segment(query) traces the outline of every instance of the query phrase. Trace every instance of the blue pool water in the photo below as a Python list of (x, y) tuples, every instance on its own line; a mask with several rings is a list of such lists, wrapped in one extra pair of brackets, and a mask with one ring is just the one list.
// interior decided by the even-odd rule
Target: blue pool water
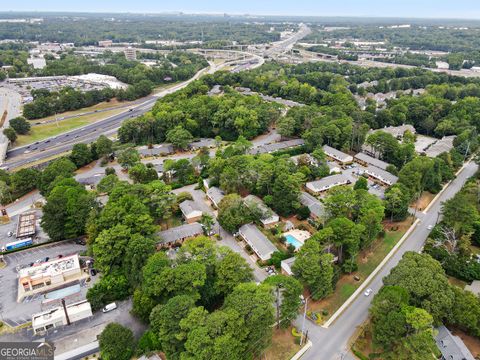
[(299, 241), (293, 236), (291, 234), (287, 234), (286, 236), (285, 234), (286, 242), (289, 244), (293, 245), (296, 248), (294, 249), (298, 249), (304, 244)]

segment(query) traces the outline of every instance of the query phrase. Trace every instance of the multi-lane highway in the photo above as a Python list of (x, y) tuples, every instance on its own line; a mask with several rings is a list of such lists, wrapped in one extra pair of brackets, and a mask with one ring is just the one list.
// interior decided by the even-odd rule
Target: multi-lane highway
[[(306, 330), (308, 330), (308, 335), (314, 346), (301, 358), (307, 360), (326, 360), (355, 359), (350, 353), (348, 341), (354, 334), (358, 327), (364, 323), (368, 316), (368, 310), (375, 294), (379, 291), (383, 283), (383, 278), (389, 274), (392, 268), (396, 266), (401, 259), (404, 253), (408, 251), (420, 251), (430, 232), (427, 227), (436, 223), (441, 210), (442, 202), (452, 198), (461, 188), (468, 178), (474, 175), (479, 167), (473, 162), (469, 162), (432, 205), (427, 211), (419, 214), (420, 222), (410, 235), (367, 286), (373, 290), (373, 294), (367, 297), (361, 293), (329, 328), (325, 328), (317, 326), (307, 320), (306, 323)], [(303, 317), (299, 316), (296, 321), (296, 325), (301, 329)]]
[[(193, 81), (208, 73), (213, 73), (236, 62), (235, 60), (218, 65), (211, 63), (209, 67), (201, 70), (191, 79), (149, 96), (143, 99), (132, 106), (127, 108), (121, 113), (74, 130), (28, 145), (10, 150), (7, 154), (7, 158), (3, 167), (6, 169), (13, 169), (50, 158), (68, 151), (72, 149), (73, 145), (77, 143), (89, 143), (98, 138), (102, 134), (107, 135), (113, 135), (125, 120), (139, 116), (149, 111), (158, 99), (181, 89), (185, 87)], [(299, 31), (288, 38), (279, 42), (273, 44), (267, 52), (260, 55), (247, 53), (242, 53), (248, 58), (257, 60), (245, 67), (245, 70), (255, 68), (263, 64), (264, 60), (263, 56), (283, 53), (292, 47), (294, 43), (310, 33), (310, 29), (306, 25), (301, 24)]]
[(7, 154), (6, 166), (11, 169), (54, 156), (70, 150), (77, 143), (89, 143), (93, 141), (102, 134), (106, 135), (110, 135), (116, 132), (124, 120), (139, 116), (150, 110), (158, 99), (181, 89), (185, 87), (192, 82), (207, 73), (218, 70), (221, 65), (217, 66), (211, 63), (210, 67), (201, 70), (193, 77), (188, 80), (152, 95), (145, 98), (140, 102), (126, 109), (121, 113), (74, 130), (25, 146), (10, 150)]

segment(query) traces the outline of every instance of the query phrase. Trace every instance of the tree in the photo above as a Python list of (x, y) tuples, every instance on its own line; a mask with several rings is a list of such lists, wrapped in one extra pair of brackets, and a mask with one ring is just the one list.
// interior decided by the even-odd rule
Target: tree
[(39, 170), (32, 168), (24, 168), (26, 169), (21, 169), (13, 173), (10, 178), (10, 185), (13, 196), (17, 198), (22, 196), (36, 188), (38, 180), (41, 174)]
[[(348, 219), (343, 217), (339, 217), (332, 220), (328, 223), (328, 227), (332, 229), (332, 234), (331, 240), (338, 250), (338, 260), (340, 264), (347, 263), (349, 268), (345, 268), (345, 272), (351, 272), (354, 267), (355, 259), (360, 246), (360, 239), (365, 229), (363, 225), (355, 223)], [(347, 261), (344, 261), (346, 257)]]
[(298, 252), (294, 263), (292, 266), (292, 270), (296, 278), (309, 289), (312, 299), (316, 300), (324, 298), (333, 291), (333, 278), (334, 274), (332, 262), (333, 262), (333, 255), (323, 252), (318, 242), (309, 238)]
[(302, 303), (300, 297), (302, 294), (303, 288), (300, 282), (292, 277), (281, 275), (274, 275), (265, 279), (264, 283), (272, 286), (274, 294), (277, 300), (277, 295), (280, 295), (278, 301), (280, 304), (280, 325), (282, 328), (286, 328), (290, 326), (292, 321), (297, 317), (298, 311)]
[(244, 354), (244, 358), (259, 355), (269, 344), (271, 340), (272, 326), (274, 322), (273, 296), (270, 285), (257, 285), (254, 283), (250, 282), (239, 285), (226, 297), (223, 308), (225, 310), (235, 310), (240, 316), (244, 324), (243, 329), (246, 333), (245, 340), (245, 344), (255, 344), (255, 348), (249, 347), (248, 353)]
[(104, 135), (100, 135), (98, 139), (96, 140), (95, 145), (96, 151), (99, 157), (105, 157), (113, 152), (112, 145), (113, 147), (113, 142), (108, 138)]
[(3, 134), (7, 137), (10, 142), (13, 143), (16, 141), (17, 137), (17, 135), (14, 129), (10, 127), (3, 129)]
[(374, 343), (382, 347), (383, 349), (388, 350), (392, 348), (396, 342), (406, 334), (406, 321), (404, 312), (401, 310), (409, 303), (409, 296), (407, 290), (398, 286), (384, 286), (375, 296), (370, 309), (370, 313), (372, 321), (373, 339)]
[(248, 282), (253, 280), (253, 276), (252, 269), (242, 256), (226, 248), (215, 266), (215, 271), (216, 273), (214, 286), (216, 293), (225, 296), (231, 293), (234, 288), (239, 284)]
[(112, 275), (106, 275), (101, 277), (100, 281), (96, 282), (92, 287), (88, 289), (86, 296), (91, 305), (93, 310), (98, 310), (103, 306), (117, 300), (125, 300), (130, 294), (130, 287), (128, 281), (125, 276), (116, 274)]
[(30, 130), (31, 126), (29, 122), (23, 117), (18, 117), (11, 119), (9, 122), (10, 126), (14, 129), (17, 134), (21, 134), (22, 135), (27, 134)]
[(128, 169), (128, 173), (130, 178), (136, 183), (140, 183), (145, 184), (158, 179), (158, 174), (156, 170), (151, 166), (149, 167), (142, 163), (137, 163)]
[(388, 215), (390, 213), (390, 221), (396, 220), (399, 221), (404, 220), (408, 215), (408, 210), (411, 196), (406, 188), (401, 184), (395, 184), (388, 189), (385, 193), (385, 209)]
[(102, 332), (99, 337), (99, 343), (101, 358), (107, 360), (130, 360), (134, 353), (135, 345), (135, 340), (131, 330), (117, 323), (109, 323)]
[(118, 177), (114, 174), (111, 174), (106, 176), (101, 179), (97, 186), (97, 190), (99, 194), (106, 193), (110, 193), (119, 181)]
[(185, 318), (186, 318), (189, 312), (195, 305), (195, 300), (186, 295), (171, 297), (164, 305), (157, 305), (152, 311), (150, 318), (151, 327), (158, 337), (162, 349), (165, 353), (168, 359), (180, 359), (181, 354), (184, 350), (185, 333), (180, 326), (180, 321)]
[(215, 223), (215, 219), (210, 215), (206, 213), (202, 213), (202, 216), (200, 220), (200, 224), (202, 224), (204, 230), (207, 235), (211, 235), (212, 233), (212, 229)]
[(85, 188), (74, 180), (66, 178), (62, 180), (55, 186), (47, 197), (47, 201), (43, 209), (43, 215), (41, 223), (42, 227), (47, 233), (52, 240), (58, 240), (74, 238), (85, 234), (86, 230), (85, 226), (90, 212), (96, 205), (93, 195), (88, 193)]
[(360, 190), (358, 189), (368, 190), (368, 182), (366, 178), (362, 176), (360, 176), (357, 181), (356, 181), (354, 186), (354, 190)]
[(130, 168), (137, 164), (140, 160), (140, 156), (137, 150), (133, 148), (129, 148), (124, 150), (119, 153), (117, 158), (119, 163), (122, 167), (123, 168), (128, 170)]
[(74, 172), (76, 168), (75, 164), (67, 158), (60, 158), (50, 163), (42, 172), (40, 177), (38, 186), (40, 191), (42, 195), (47, 196), (52, 187), (51, 186), (53, 182), (57, 179), (68, 178), (72, 177)]
[(232, 233), (238, 230), (239, 227), (253, 220), (251, 213), (249, 209), (245, 204), (243, 200), (239, 195), (235, 194), (229, 194), (224, 197), (221, 201), (219, 205), (218, 216), (218, 220), (224, 229)]
[(454, 303), (454, 295), (444, 271), (439, 263), (429, 255), (412, 252), (407, 252), (398, 264), (384, 280), (385, 285), (391, 285), (400, 286), (406, 289), (410, 296), (410, 303), (415, 306), (422, 308), (429, 312), (433, 317), (435, 323), (438, 323), (448, 314)]
[(74, 144), (70, 157), (70, 160), (79, 168), (89, 163), (93, 160), (91, 151), (88, 146), (88, 145), (82, 143), (81, 143)]
[(182, 126), (179, 125), (167, 132), (166, 136), (166, 140), (176, 147), (180, 149), (185, 150), (187, 149), (189, 144), (193, 139), (193, 137), (191, 133), (187, 130), (182, 127)]
[(295, 211), (300, 205), (299, 201), (300, 189), (300, 185), (303, 179), (303, 177), (299, 174), (295, 174), (281, 173), (275, 180), (272, 193), (272, 201), (270, 205), (281, 215), (288, 215)]

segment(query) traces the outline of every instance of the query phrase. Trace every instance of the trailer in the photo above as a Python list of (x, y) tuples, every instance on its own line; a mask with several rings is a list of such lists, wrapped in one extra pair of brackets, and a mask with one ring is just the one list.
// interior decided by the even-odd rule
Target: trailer
[(24, 239), (13, 242), (7, 243), (2, 249), (2, 251), (9, 251), (32, 245), (34, 243), (33, 242), (32, 238), (26, 238), (28, 239)]

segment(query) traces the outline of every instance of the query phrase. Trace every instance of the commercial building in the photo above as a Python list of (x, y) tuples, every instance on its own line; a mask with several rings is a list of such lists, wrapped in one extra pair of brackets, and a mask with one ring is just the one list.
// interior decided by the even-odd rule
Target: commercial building
[(124, 49), (124, 54), (126, 59), (131, 61), (135, 61), (137, 58), (136, 53), (136, 49), (131, 47), (128, 47)]
[(351, 155), (347, 154), (327, 145), (324, 145), (323, 148), (324, 153), (331, 159), (332, 159), (338, 162), (342, 165), (346, 165), (351, 163), (353, 162), (353, 158)]
[(252, 249), (259, 258), (263, 261), (269, 260), (271, 256), (277, 249), (263, 233), (253, 224), (246, 224), (246, 225), (241, 226), (238, 233)]
[(186, 200), (179, 204), (179, 206), (181, 211), (184, 218), (186, 222), (190, 224), (196, 222), (201, 219), (203, 212), (195, 202), (190, 200)]
[(19, 270), (18, 300), (20, 301), (23, 297), (39, 293), (43, 293), (72, 283), (81, 279), (84, 275), (80, 266), (79, 258), (77, 254), (53, 260)]
[(186, 224), (173, 228), (159, 232), (157, 235), (160, 239), (157, 243), (157, 248), (169, 247), (182, 244), (186, 239), (198, 236), (203, 234), (203, 228), (201, 224), (196, 222), (190, 224)]
[(261, 199), (254, 195), (249, 195), (244, 198), (244, 200), (247, 205), (251, 204), (255, 204), (259, 209), (262, 213), (262, 217), (261, 217), (260, 221), (264, 227), (270, 227), (278, 223), (280, 219), (278, 215), (271, 209), (267, 206), (265, 204)]
[(90, 303), (86, 300), (84, 300), (79, 302), (68, 305), (61, 306), (39, 313), (32, 315), (32, 327), (35, 334), (38, 335), (42, 334), (47, 331), (62, 326), (69, 325), (74, 322), (88, 318), (93, 315)]
[(332, 175), (318, 180), (306, 183), (306, 189), (312, 194), (317, 195), (330, 189), (337, 186), (346, 185), (350, 184), (351, 182), (345, 175), (341, 174)]
[(212, 205), (216, 208), (218, 208), (220, 202), (223, 198), (225, 196), (223, 191), (217, 187), (211, 186), (213, 187), (208, 188), (208, 189), (206, 193), (207, 198), (211, 201)]
[(461, 339), (457, 336), (452, 335), (450, 331), (443, 325), (437, 328), (438, 333), (435, 339), (438, 348), (442, 354), (441, 359), (444, 360), (473, 360), (475, 359), (472, 354), (465, 345)]
[(371, 165), (381, 169), (386, 170), (389, 165), (389, 164), (381, 160), (375, 158), (367, 154), (363, 153), (357, 153), (354, 158), (356, 162), (364, 166), (366, 166)]
[(389, 186), (393, 185), (394, 184), (398, 181), (398, 177), (386, 171), (381, 169), (370, 165), (364, 169), (363, 173), (374, 179), (379, 181), (383, 184)]
[(22, 239), (34, 236), (36, 233), (36, 216), (35, 212), (28, 212), (19, 215), (18, 224), (17, 222), (16, 239)]

